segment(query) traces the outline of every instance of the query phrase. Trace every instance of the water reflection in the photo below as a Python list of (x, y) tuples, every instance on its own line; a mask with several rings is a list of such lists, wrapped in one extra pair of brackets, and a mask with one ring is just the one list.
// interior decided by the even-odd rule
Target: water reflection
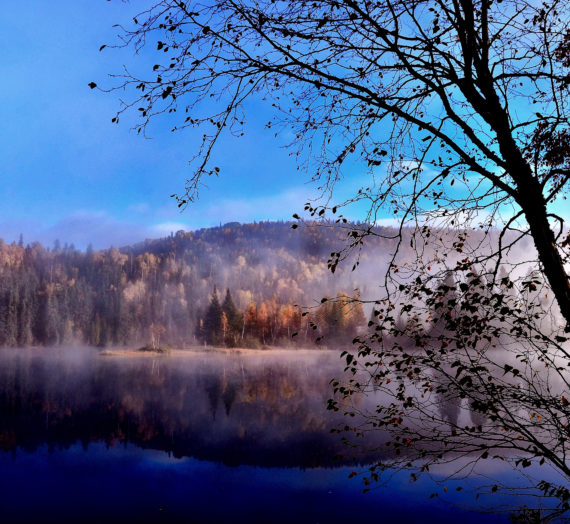
[[(257, 465), (267, 467), (297, 467), (336, 466), (353, 462), (338, 436), (329, 432), (343, 417), (325, 410), (330, 378), (339, 374), (339, 360), (337, 354), (322, 352), (293, 353), (289, 355), (213, 354), (198, 353), (160, 357), (104, 357), (91, 350), (60, 351), (30, 350), (7, 350), (0, 353), (0, 449), (33, 451), (44, 443), (51, 448), (67, 448), (79, 442), (85, 447), (94, 442), (103, 442), (111, 446), (123, 443), (132, 443), (139, 447), (167, 451), (175, 457), (191, 457), (235, 465)], [(366, 462), (367, 456), (360, 456), (359, 461)]]
[[(342, 374), (337, 353), (320, 352), (244, 353), (239, 354), (197, 353), (164, 356), (104, 357), (95, 350), (0, 350), (0, 451), (0, 468), (4, 473), (0, 482), (0, 513), (11, 522), (43, 521), (46, 515), (63, 517), (63, 521), (85, 521), (86, 510), (96, 522), (115, 514), (115, 521), (164, 521), (231, 522), (236, 512), (254, 522), (347, 522), (365, 519), (381, 510), (386, 522), (479, 522), (479, 515), (460, 512), (453, 504), (476, 509), (483, 505), (516, 508), (521, 502), (504, 499), (475, 499), (467, 493), (480, 492), (481, 480), (474, 479), (469, 487), (465, 480), (445, 483), (445, 488), (425, 477), (412, 485), (407, 470), (393, 475), (388, 488), (363, 496), (361, 481), (348, 479), (350, 471), (365, 469), (352, 463), (367, 464), (381, 458), (378, 447), (386, 450), (378, 430), (366, 444), (348, 450), (339, 436), (328, 431), (348, 418), (341, 413), (326, 412), (330, 378)], [(466, 404), (440, 394), (435, 405), (449, 423), (473, 418)], [(378, 397), (360, 398), (362, 408), (374, 406)], [(507, 518), (485, 514), (485, 522), (507, 522)], [(443, 500), (429, 499), (429, 494), (439, 490)], [(29, 506), (30, 493), (36, 502)]]

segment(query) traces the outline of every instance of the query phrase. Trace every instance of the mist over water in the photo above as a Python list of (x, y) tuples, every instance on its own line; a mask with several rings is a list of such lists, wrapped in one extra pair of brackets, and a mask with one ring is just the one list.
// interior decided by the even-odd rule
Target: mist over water
[(96, 441), (112, 445), (129, 443), (144, 448), (166, 451), (176, 457), (192, 457), (236, 465), (247, 464), (268, 467), (333, 467), (352, 462), (338, 435), (331, 435), (330, 429), (343, 420), (342, 415), (326, 411), (326, 402), (330, 394), (329, 381), (341, 371), (338, 354), (333, 352), (282, 352), (276, 355), (237, 353), (233, 354), (189, 352), (182, 355), (129, 357), (101, 356), (96, 349), (77, 348), (68, 350), (13, 349), (0, 351), (0, 448), (10, 451), (19, 449), (32, 450), (43, 444), (63, 448), (80, 442), (85, 448)]

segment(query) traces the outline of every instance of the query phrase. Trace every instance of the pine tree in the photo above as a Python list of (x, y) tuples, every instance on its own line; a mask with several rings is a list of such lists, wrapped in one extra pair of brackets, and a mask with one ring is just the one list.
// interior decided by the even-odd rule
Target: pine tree
[(222, 315), (223, 311), (219, 301), (216, 287), (214, 287), (210, 303), (205, 315), (203, 325), (203, 331), (202, 331), (204, 339), (209, 345), (219, 345), (223, 343), (222, 324)]
[(230, 347), (234, 347), (237, 345), (239, 337), (241, 333), (242, 325), (242, 316), (233, 301), (229, 288), (226, 291), (226, 295), (223, 304), (221, 306), (227, 320), (227, 331), (225, 335), (224, 343)]

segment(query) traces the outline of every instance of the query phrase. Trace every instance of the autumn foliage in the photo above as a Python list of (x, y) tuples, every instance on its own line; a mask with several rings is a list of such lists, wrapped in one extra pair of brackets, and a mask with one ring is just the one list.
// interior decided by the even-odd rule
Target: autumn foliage
[[(307, 228), (294, 232), (287, 223), (264, 223), (244, 225), (235, 224), (193, 232), (179, 232), (169, 237), (119, 249), (77, 251), (73, 246), (56, 244), (52, 250), (39, 245), (0, 244), (0, 346), (60, 345), (78, 343), (97, 346), (143, 344), (153, 349), (163, 345), (179, 347), (198, 344), (234, 347), (259, 347), (277, 345), (313, 345), (334, 346), (353, 339), (365, 323), (360, 304), (351, 304), (348, 293), (339, 293), (337, 302), (315, 303), (315, 298), (355, 283), (341, 278), (335, 281), (327, 270), (323, 252), (329, 240), (339, 240), (337, 234), (322, 228)], [(225, 291), (218, 297), (218, 288)]]

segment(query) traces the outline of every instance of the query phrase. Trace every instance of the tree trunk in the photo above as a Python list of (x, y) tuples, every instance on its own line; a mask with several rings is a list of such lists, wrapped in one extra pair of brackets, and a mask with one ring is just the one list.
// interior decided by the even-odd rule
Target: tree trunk
[(491, 73), (481, 70), (484, 80), (481, 87), (486, 96), (486, 100), (491, 110), (484, 116), (496, 133), (499, 148), (507, 166), (507, 171), (515, 182), (517, 194), (515, 199), (522, 209), (529, 226), (532, 237), (545, 275), (557, 301), (561, 312), (566, 322), (566, 331), (570, 331), (570, 282), (557, 246), (554, 233), (548, 221), (546, 201), (543, 193), (544, 189), (534, 174), (514, 139), (508, 117), (489, 79)]
[(523, 191), (521, 191), (521, 202), (538, 254), (539, 260), (543, 267), (543, 271), (554, 294), (567, 325), (566, 330), (570, 329), (570, 282), (556, 243), (554, 233), (548, 221), (546, 207), (542, 193), (532, 194), (528, 205)]

